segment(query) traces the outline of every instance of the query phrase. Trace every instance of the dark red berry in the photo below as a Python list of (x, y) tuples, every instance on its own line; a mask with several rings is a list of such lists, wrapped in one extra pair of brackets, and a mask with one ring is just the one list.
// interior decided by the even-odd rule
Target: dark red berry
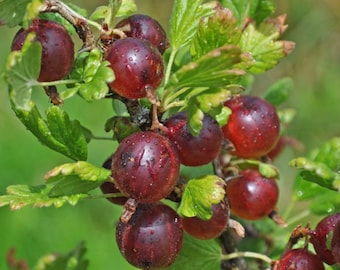
[(323, 264), (321, 260), (314, 254), (310, 252), (306, 249), (305, 248), (301, 248), (299, 249), (294, 249), (290, 250), (283, 255), (280, 259), (276, 269), (277, 270), (323, 270), (325, 269)]
[(136, 99), (146, 97), (148, 91), (154, 92), (160, 84), (163, 78), (163, 70), (164, 70), (162, 57), (158, 50), (149, 41), (134, 38), (126, 38), (115, 41), (108, 49), (104, 58), (110, 62), (110, 66), (114, 72), (115, 76), (115, 80), (109, 84), (114, 91), (125, 98)]
[(258, 158), (267, 154), (271, 150), (273, 149), (279, 139), (280, 131), (280, 122), (275, 107), (266, 101), (258, 97), (242, 95), (243, 96), (237, 96), (225, 102), (225, 106), (229, 107), (232, 112), (227, 124), (222, 128), (225, 138), (229, 140), (236, 149), (232, 153), (242, 158)]
[(212, 239), (217, 237), (226, 229), (229, 219), (229, 206), (226, 200), (223, 200), (221, 203), (212, 205), (212, 209), (213, 215), (209, 220), (203, 220), (197, 217), (190, 217), (192, 218), (184, 217), (183, 220), (183, 227), (186, 232), (192, 236), (196, 238), (204, 240), (208, 239)]
[(187, 117), (185, 111), (174, 115), (167, 119), (165, 125), (168, 129), (168, 133), (166, 134), (177, 147), (181, 163), (188, 166), (200, 166), (211, 162), (219, 153), (222, 145), (223, 137), (222, 131), (215, 119), (214, 119), (209, 115), (205, 113), (203, 120), (203, 126), (198, 136), (192, 135), (189, 129)]
[(336, 263), (340, 264), (340, 221), (338, 221), (335, 226), (333, 232), (333, 234), (331, 242), (331, 248), (333, 256), (336, 262)]
[(316, 253), (324, 262), (330, 265), (335, 264), (336, 261), (332, 253), (331, 242), (335, 226), (340, 220), (340, 213), (337, 213), (324, 217), (317, 225), (311, 236), (310, 241), (313, 245)]
[(140, 14), (135, 14), (124, 19), (119, 22), (115, 27), (121, 30), (129, 37), (147, 40), (156, 47), (157, 47), (161, 54), (163, 54), (168, 45), (168, 43), (165, 31), (159, 23), (159, 22), (149, 16)]
[(152, 204), (139, 204), (135, 212), (127, 223), (119, 222), (116, 229), (116, 238), (119, 249), (129, 263), (141, 269), (158, 269), (168, 267), (173, 263), (182, 247), (183, 236), (183, 232), (181, 220), (175, 211), (168, 206), (161, 203), (156, 203)]
[(252, 169), (246, 169), (240, 173), (239, 177), (227, 181), (226, 190), (226, 194), (230, 204), (231, 211), (236, 215), (241, 218), (249, 220), (256, 220), (265, 217), (273, 211), (278, 200), (279, 191), (276, 179), (263, 177), (258, 170)]
[(74, 44), (66, 29), (61, 25), (52, 21), (40, 19), (41, 20), (34, 20), (28, 29), (20, 29), (15, 36), (11, 47), (12, 51), (17, 51), (21, 49), (28, 33), (33, 32), (36, 34), (36, 39), (42, 44), (42, 51), (41, 68), (38, 81), (47, 82), (59, 80), (65, 77), (70, 71), (73, 65), (74, 59)]
[(155, 132), (138, 132), (131, 135), (123, 140), (118, 147), (112, 158), (112, 175), (119, 190), (133, 198), (139, 202), (146, 203), (159, 201), (170, 194), (177, 182), (179, 175), (180, 164), (177, 152), (171, 141), (167, 138)]

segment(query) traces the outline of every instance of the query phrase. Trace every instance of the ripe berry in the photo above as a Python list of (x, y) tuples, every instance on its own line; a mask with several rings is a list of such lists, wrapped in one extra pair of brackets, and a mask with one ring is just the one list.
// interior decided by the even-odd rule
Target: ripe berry
[(184, 217), (183, 220), (183, 228), (187, 233), (196, 238), (204, 240), (208, 239), (212, 239), (217, 237), (226, 229), (229, 219), (229, 206), (226, 200), (223, 200), (221, 203), (212, 205), (212, 209), (213, 213), (212, 217), (208, 220), (203, 220), (197, 217), (190, 217), (192, 218)]
[(323, 270), (325, 269), (323, 264), (321, 260), (314, 254), (310, 252), (306, 249), (305, 248), (301, 248), (299, 249), (294, 249), (290, 250), (281, 257), (277, 266), (276, 270), (292, 270), (290, 269), (299, 270)]
[(337, 214), (330, 215), (323, 218), (317, 225), (314, 231), (311, 236), (310, 241), (313, 245), (317, 255), (327, 264), (331, 265), (337, 263), (332, 253), (332, 249), (330, 243), (332, 239), (333, 233), (335, 226), (340, 220), (340, 213), (335, 213)]
[(340, 221), (338, 221), (335, 226), (333, 232), (333, 236), (331, 242), (331, 248), (333, 256), (336, 262), (336, 263), (340, 264)]
[(156, 269), (168, 267), (173, 263), (182, 246), (183, 236), (183, 232), (181, 220), (175, 211), (168, 206), (161, 203), (155, 203), (153, 204), (139, 204), (136, 211), (127, 223), (119, 222), (116, 229), (116, 238), (119, 249), (129, 263), (139, 268), (146, 269)]
[(279, 138), (280, 132), (280, 124), (278, 116), (274, 106), (259, 97), (242, 95), (235, 97), (225, 102), (225, 106), (229, 107), (232, 112), (227, 124), (222, 128), (225, 138), (231, 142), (235, 148), (234, 154), (242, 158), (258, 158), (268, 153), (276, 144)]
[(160, 84), (163, 78), (163, 70), (164, 70), (162, 57), (158, 50), (149, 41), (134, 38), (130, 38), (126, 38), (115, 41), (108, 49), (104, 58), (110, 62), (110, 66), (114, 72), (115, 76), (115, 80), (109, 84), (114, 91), (125, 98), (134, 99), (146, 97), (148, 91), (154, 92)]
[(165, 126), (168, 127), (168, 133), (166, 134), (177, 147), (181, 163), (188, 166), (200, 166), (211, 162), (217, 155), (220, 151), (223, 139), (223, 134), (221, 129), (218, 124), (210, 115), (206, 114), (204, 115), (203, 126), (198, 136), (193, 136), (190, 131), (188, 125), (187, 117), (185, 111), (174, 115), (165, 121)]
[(115, 27), (121, 30), (129, 37), (147, 40), (156, 47), (157, 47), (160, 53), (163, 54), (168, 44), (166, 33), (160, 24), (154, 19), (149, 16), (140, 14), (135, 14), (120, 21)]
[(11, 47), (12, 51), (17, 51), (21, 49), (28, 33), (33, 32), (36, 34), (36, 39), (42, 44), (42, 51), (41, 68), (38, 81), (43, 82), (47, 82), (59, 80), (65, 77), (71, 70), (74, 60), (74, 44), (66, 29), (61, 25), (52, 21), (40, 19), (41, 20), (34, 20), (28, 29), (20, 29), (15, 36)]
[(249, 220), (256, 220), (264, 217), (271, 213), (274, 209), (278, 200), (279, 190), (275, 179), (269, 178), (269, 179), (262, 176), (258, 170), (252, 169), (246, 169), (240, 173), (239, 177), (229, 180), (226, 186), (226, 194), (230, 204), (231, 211), (236, 215), (241, 218)]
[(116, 183), (119, 190), (133, 198), (139, 202), (146, 203), (159, 201), (169, 195), (176, 184), (179, 177), (179, 171), (180, 165), (178, 155), (176, 150), (172, 143), (169, 139), (157, 133), (149, 131), (150, 132), (138, 132), (131, 135), (123, 140), (118, 147), (112, 158), (112, 175)]

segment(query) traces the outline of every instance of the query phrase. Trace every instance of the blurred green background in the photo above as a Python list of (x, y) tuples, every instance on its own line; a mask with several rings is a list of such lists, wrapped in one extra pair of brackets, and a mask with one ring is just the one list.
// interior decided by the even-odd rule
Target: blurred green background
[[(288, 134), (295, 137), (304, 143), (307, 151), (319, 145), (324, 141), (339, 134), (340, 96), (340, 2), (336, 0), (303, 0), (277, 1), (277, 14), (287, 13), (288, 30), (284, 33), (284, 39), (296, 41), (296, 49), (274, 69), (263, 75), (257, 77), (252, 91), (259, 94), (279, 78), (290, 76), (294, 81), (294, 88), (289, 99), (282, 107), (291, 107), (296, 109), (297, 115), (289, 129)], [(120, 209), (105, 200), (93, 200), (80, 202), (76, 207), (66, 206), (60, 209), (51, 208), (41, 209), (27, 207), (18, 211), (10, 211), (8, 207), (0, 208), (0, 269), (6, 269), (5, 262), (6, 253), (10, 247), (16, 247), (16, 257), (26, 259), (32, 267), (39, 257), (52, 251), (59, 252), (67, 252), (84, 239), (88, 250), (86, 256), (90, 261), (90, 269), (132, 269), (120, 256), (115, 243), (114, 224), (120, 213)], [(22, 125), (16, 118), (10, 108), (6, 86), (1, 78), (0, 88), (0, 194), (4, 194), (7, 186), (13, 184), (41, 184), (46, 172), (56, 166), (70, 160), (40, 144)], [(65, 102), (65, 107), (72, 119), (76, 118), (100, 136), (107, 136), (103, 129), (104, 123), (111, 115), (111, 105), (108, 100), (89, 104), (77, 98)], [(289, 160), (299, 153), (287, 148), (276, 162), (282, 173), (279, 210), (284, 211), (290, 196), (290, 190), (295, 172), (287, 166)], [(171, 0), (136, 0), (140, 12), (153, 16), (167, 29), (172, 4)], [(92, 141), (89, 146), (89, 161), (100, 166), (111, 153), (115, 145), (108, 141)], [(13, 35), (18, 30), (0, 27), (1, 44), (0, 49), (0, 71), (3, 70)], [(87, 9), (91, 13), (97, 5), (106, 4), (106, 1), (77, 0), (72, 2)], [(46, 108), (50, 104), (43, 92), (34, 94), (34, 99), (41, 108)]]

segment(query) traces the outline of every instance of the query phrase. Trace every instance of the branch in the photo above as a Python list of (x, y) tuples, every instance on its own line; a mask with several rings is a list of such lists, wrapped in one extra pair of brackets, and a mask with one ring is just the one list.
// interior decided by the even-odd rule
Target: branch
[[(62, 2), (58, 0), (45, 0), (45, 5), (41, 8), (40, 12), (54, 12), (58, 13), (63, 17), (70, 23), (73, 25), (80, 39), (83, 41), (83, 45), (81, 51), (88, 51), (92, 50), (95, 46), (96, 42), (95, 43), (95, 38), (93, 33), (89, 27), (89, 21), (85, 18), (70, 8)], [(97, 28), (101, 29), (100, 25), (92, 22)]]

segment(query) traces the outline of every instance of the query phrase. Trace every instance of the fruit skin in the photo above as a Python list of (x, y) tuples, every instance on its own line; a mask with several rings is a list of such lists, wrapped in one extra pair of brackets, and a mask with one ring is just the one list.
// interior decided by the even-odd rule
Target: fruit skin
[(168, 45), (168, 42), (165, 31), (160, 24), (156, 20), (149, 16), (141, 14), (134, 14), (118, 22), (115, 28), (119, 28), (121, 30), (129, 37), (147, 40), (157, 48), (161, 54), (163, 54)]
[(226, 101), (224, 105), (230, 108), (232, 112), (227, 124), (222, 127), (224, 137), (232, 143), (236, 150), (231, 153), (242, 158), (259, 158), (267, 154), (271, 150), (273, 149), (279, 139), (280, 131), (280, 122), (275, 107), (263, 99), (255, 96), (241, 95)]
[(74, 44), (66, 29), (61, 25), (52, 21), (41, 19), (35, 19), (27, 30), (21, 29), (16, 33), (11, 46), (12, 51), (20, 51), (28, 33), (33, 32), (36, 34), (36, 39), (42, 44), (42, 51), (41, 68), (38, 81), (43, 82), (47, 82), (59, 80), (68, 75), (73, 65), (74, 59)]
[(203, 220), (197, 217), (183, 217), (183, 229), (189, 234), (195, 238), (205, 240), (209, 239), (213, 239), (219, 236), (226, 228), (228, 224), (229, 218), (229, 206), (226, 199), (221, 202), (222, 203), (212, 205), (212, 209), (213, 213), (212, 217), (208, 220)]
[(229, 201), (231, 211), (239, 217), (248, 220), (257, 220), (265, 217), (273, 211), (278, 200), (279, 192), (278, 186), (276, 180), (272, 178), (266, 178), (260, 174), (259, 170), (251, 169), (247, 169), (240, 172), (240, 176), (227, 181), (226, 188), (226, 194)]
[(110, 66), (114, 72), (115, 76), (115, 80), (109, 84), (109, 85), (113, 91), (122, 96), (129, 99), (136, 99), (146, 97), (148, 91), (154, 92), (160, 84), (163, 78), (164, 67), (162, 57), (157, 48), (153, 46), (149, 41), (128, 37), (116, 41), (109, 47), (105, 53), (105, 59), (110, 62)]
[(333, 232), (333, 236), (331, 242), (331, 248), (333, 256), (336, 262), (336, 263), (340, 264), (340, 221), (338, 221), (335, 226)]
[(138, 132), (131, 135), (123, 140), (112, 157), (112, 175), (119, 190), (133, 198), (137, 201), (143, 203), (147, 203), (159, 201), (169, 195), (175, 186), (179, 177), (180, 164), (177, 152), (171, 141), (167, 138), (155, 132), (149, 131), (145, 132)]
[(301, 249), (294, 249), (290, 250), (283, 255), (280, 260), (278, 265), (277, 266), (276, 270), (323, 270), (325, 269), (323, 264), (321, 260), (314, 254), (303, 248), (299, 248)]
[(144, 269), (157, 269), (167, 267), (173, 263), (182, 247), (183, 235), (182, 223), (180, 218), (175, 211), (168, 206), (161, 203), (154, 203), (152, 204), (139, 204), (136, 211), (127, 223), (118, 222), (116, 229), (116, 238), (119, 249), (129, 263), (137, 267)]
[(313, 244), (316, 254), (326, 263), (330, 265), (335, 264), (336, 261), (332, 253), (330, 242), (332, 237), (335, 226), (340, 220), (340, 213), (336, 213), (331, 215), (324, 217), (317, 225), (310, 238), (310, 242)]
[(218, 154), (220, 152), (223, 140), (223, 134), (221, 129), (215, 119), (214, 119), (209, 115), (205, 113), (203, 120), (203, 126), (198, 136), (192, 135), (188, 126), (187, 117), (185, 112), (181, 112), (171, 116), (171, 117), (166, 120), (164, 124), (168, 129), (167, 135), (170, 139), (177, 147), (181, 163), (187, 166), (200, 166), (211, 162)]

